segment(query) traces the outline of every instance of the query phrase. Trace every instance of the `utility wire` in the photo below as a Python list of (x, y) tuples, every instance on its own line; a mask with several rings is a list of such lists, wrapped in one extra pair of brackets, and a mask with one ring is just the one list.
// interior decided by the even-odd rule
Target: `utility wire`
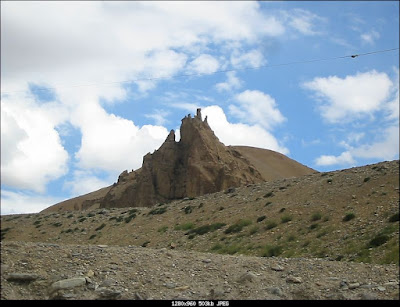
[[(166, 79), (171, 79), (181, 77), (207, 76), (212, 75), (219, 73), (224, 73), (236, 71), (256, 70), (257, 69), (276, 67), (287, 66), (301, 64), (305, 64), (317, 62), (349, 58), (355, 58), (375, 54), (388, 52), (392, 51), (399, 50), (399, 48), (394, 48), (388, 49), (364, 53), (333, 57), (324, 58), (307, 60), (290, 62), (277, 64), (270, 64), (254, 67), (239, 68), (233, 69), (222, 70), (216, 71), (212, 73), (200, 73), (182, 74), (174, 76), (168, 77), (157, 77), (143, 78), (128, 80), (109, 82), (101, 83), (85, 84), (65, 86), (60, 86), (63, 88), (71, 88), (91, 86), (106, 85), (118, 84), (125, 83), (131, 83), (141, 81), (154, 81)], [(38, 91), (53, 90), (57, 88), (53, 87), (42, 87), (35, 90)], [(22, 92), (26, 92), (21, 90), (21, 91), (2, 92), (2, 94), (8, 94)]]

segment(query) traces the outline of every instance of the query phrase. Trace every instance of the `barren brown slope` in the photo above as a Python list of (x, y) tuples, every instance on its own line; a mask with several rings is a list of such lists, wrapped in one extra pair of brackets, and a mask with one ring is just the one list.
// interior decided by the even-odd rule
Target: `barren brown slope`
[(289, 158), (282, 154), (271, 150), (265, 149), (246, 146), (229, 146), (236, 150), (246, 158), (247, 158), (252, 165), (259, 171), (262, 176), (264, 180), (269, 181), (273, 180), (286, 178), (297, 177), (309, 174), (316, 172), (316, 171), (294, 160)]
[(91, 209), (98, 208), (100, 200), (103, 199), (112, 187), (113, 186), (108, 186), (87, 194), (70, 199), (66, 200), (44, 209), (41, 213), (47, 213), (61, 211), (84, 210), (91, 208)]

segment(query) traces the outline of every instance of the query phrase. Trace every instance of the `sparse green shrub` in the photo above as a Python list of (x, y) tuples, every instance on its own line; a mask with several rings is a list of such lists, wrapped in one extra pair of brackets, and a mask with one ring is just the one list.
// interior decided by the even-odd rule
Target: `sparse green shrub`
[(281, 219), (281, 223), (286, 223), (292, 220), (292, 216), (285, 214), (287, 215), (282, 216)]
[(275, 257), (280, 255), (281, 253), (282, 255), (282, 247), (278, 245), (267, 245), (263, 251), (262, 252), (261, 256), (264, 257), (271, 257), (275, 256)]
[(204, 205), (204, 203), (200, 203), (198, 207), (198, 208), (202, 208)]
[(68, 218), (72, 218), (73, 216), (73, 214), (70, 214), (66, 217)]
[(95, 216), (95, 213), (91, 212), (90, 211), (87, 215), (87, 217), (91, 217)]
[(123, 218), (124, 220), (123, 216), (119, 216), (116, 218), (116, 222), (119, 222), (117, 223), (122, 222)]
[(98, 227), (94, 230), (97, 231), (98, 231), (105, 227), (107, 225), (104, 223), (102, 224)]
[(58, 227), (62, 226), (62, 223), (61, 222), (58, 222), (51, 224), (56, 227)]
[(273, 203), (269, 201), (264, 205), (265, 207), (271, 205)]
[(327, 230), (323, 230), (321, 231), (318, 233), (317, 232), (316, 238), (319, 238), (324, 236), (329, 233), (328, 232)]
[(134, 212), (133, 214), (131, 214), (123, 220), (125, 220), (125, 223), (128, 223), (137, 216), (136, 215)]
[(328, 180), (327, 178), (327, 183), (332, 183), (332, 179), (330, 177)]
[(90, 240), (95, 238), (96, 236), (96, 234), (94, 234), (90, 236), (89, 239)]
[(142, 243), (141, 247), (145, 247), (151, 242), (149, 241), (144, 241), (146, 242)]
[(67, 233), (69, 233), (73, 231), (72, 229), (68, 229), (64, 232)]
[(399, 221), (399, 212), (398, 212), (394, 214), (389, 218), (389, 219), (388, 221), (392, 223), (395, 222)]
[(314, 224), (310, 225), (309, 229), (310, 227), (310, 230), (316, 229), (319, 225), (316, 223), (315, 222)]
[(174, 227), (175, 230), (190, 230), (194, 228), (194, 223), (190, 222), (183, 224), (179, 224)]
[(129, 215), (134, 215), (135, 213), (135, 216), (138, 211), (137, 209), (132, 209), (128, 211)]
[(157, 215), (165, 213), (167, 209), (166, 207), (159, 207), (161, 208), (156, 208), (152, 210), (147, 214), (149, 215)]
[(251, 221), (249, 220), (239, 220), (239, 221), (232, 225), (228, 227), (225, 231), (226, 234), (239, 232), (245, 227), (251, 224)]
[(355, 214), (351, 212), (348, 213), (343, 217), (343, 221), (346, 222), (351, 220), (355, 218)]
[(161, 233), (163, 233), (167, 231), (168, 227), (169, 226), (164, 226), (160, 227), (157, 231)]
[(213, 246), (212, 246), (210, 250), (213, 251), (217, 251), (223, 248), (223, 245), (219, 243), (217, 243)]
[(282, 207), (279, 211), (279, 213), (285, 212), (284, 211), (287, 209), (283, 207), (283, 209)]
[(323, 222), (326, 222), (330, 220), (330, 217), (329, 216), (325, 216), (323, 219)]
[(209, 225), (211, 224), (201, 226), (190, 230), (185, 234), (189, 235), (189, 238), (190, 240), (192, 235), (192, 239), (195, 235), (202, 235), (206, 233), (215, 231), (216, 230), (221, 228), (227, 224), (224, 223), (216, 223)]
[(315, 214), (314, 212), (312, 216), (311, 217), (311, 221), (316, 221), (321, 219), (322, 217), (321, 213), (317, 212)]
[(366, 177), (365, 179), (364, 177), (364, 182), (368, 182), (370, 179), (370, 177)]
[(184, 210), (185, 214), (189, 214), (192, 213), (193, 209), (193, 207), (191, 206), (187, 206), (183, 208), (185, 209)]
[(78, 222), (82, 222), (86, 220), (86, 217), (83, 217), (79, 219)]
[(264, 198), (266, 198), (274, 196), (274, 193), (271, 191), (267, 193), (264, 195)]
[(259, 228), (260, 227), (256, 225), (254, 226), (250, 229), (249, 234), (252, 235), (258, 232)]
[(276, 227), (277, 225), (277, 223), (273, 221), (271, 221), (268, 223), (267, 224), (265, 228), (267, 230), (269, 230)]
[(257, 218), (257, 223), (261, 222), (262, 221), (266, 218), (265, 214), (264, 216), (261, 216)]
[(33, 225), (37, 225), (41, 223), (41, 221), (40, 220), (36, 220), (33, 224)]
[(387, 235), (383, 234), (379, 234), (371, 240), (368, 245), (368, 247), (377, 247), (385, 243), (389, 240), (389, 237)]
[(6, 227), (8, 228), (1, 229), (1, 242), (3, 240), (6, 234), (11, 228), (10, 227)]

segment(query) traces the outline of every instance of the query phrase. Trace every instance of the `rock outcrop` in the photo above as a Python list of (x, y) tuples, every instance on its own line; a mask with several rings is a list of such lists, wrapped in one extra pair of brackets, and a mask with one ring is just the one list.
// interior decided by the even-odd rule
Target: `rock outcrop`
[(263, 181), (263, 177), (245, 157), (236, 150), (221, 143), (208, 124), (206, 119), (202, 120), (201, 112), (199, 108), (196, 115), (192, 118), (190, 114), (183, 119), (180, 130), (181, 138), (177, 143), (175, 139), (175, 130), (171, 131), (162, 146), (152, 154), (148, 153), (144, 157), (142, 166), (139, 170), (129, 173), (125, 171), (120, 175), (117, 184), (111, 188), (100, 204), (100, 207), (136, 207), (151, 206), (157, 203), (188, 197), (194, 197), (223, 190), (229, 188)]
[(165, 141), (157, 151), (144, 155), (142, 167), (134, 171), (129, 172), (125, 169), (119, 176), (117, 182), (110, 186), (54, 205), (41, 212), (47, 212), (94, 209), (99, 208), (130, 207), (147, 207), (177, 199), (190, 198), (244, 185), (285, 178), (296, 177), (313, 173), (316, 171), (279, 153), (270, 150), (245, 146), (226, 146), (221, 143), (208, 124), (206, 117), (203, 121), (200, 108), (194, 118), (189, 114), (183, 118), (180, 130), (181, 139), (177, 142), (175, 136), (175, 131), (171, 130)]

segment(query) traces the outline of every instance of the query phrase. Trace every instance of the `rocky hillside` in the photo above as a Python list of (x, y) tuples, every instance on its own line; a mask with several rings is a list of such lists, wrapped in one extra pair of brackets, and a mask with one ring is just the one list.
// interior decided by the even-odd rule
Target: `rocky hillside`
[(2, 258), (2, 298), (35, 298), (94, 299), (124, 298), (129, 299), (212, 299), (399, 299), (399, 160), (332, 172), (319, 173), (258, 183), (167, 203), (158, 203), (155, 207), (107, 208), (92, 210), (1, 216)]
[(376, 263), (399, 263), (398, 221), (399, 217), (399, 160), (327, 173), (316, 173), (300, 177), (258, 183), (192, 198), (187, 198), (169, 203), (159, 203), (155, 207), (98, 209), (94, 210), (2, 216), (1, 222), (2, 238), (6, 241), (20, 241), (75, 244), (96, 244), (145, 246), (154, 248), (173, 247), (178, 250), (191, 250), (227, 254), (240, 254), (256, 256), (310, 257)]
[(129, 172), (126, 170), (120, 174), (117, 182), (113, 185), (77, 198), (62, 202), (44, 210), (43, 212), (54, 212), (68, 210), (81, 210), (98, 208), (149, 207), (161, 202), (167, 202), (188, 197), (195, 197), (224, 190), (231, 187), (236, 187), (264, 181), (290, 177), (295, 177), (315, 172), (315, 171), (281, 154), (268, 150), (243, 146), (226, 146), (221, 143), (207, 123), (207, 118), (203, 119), (199, 108), (193, 119), (190, 114), (183, 119), (180, 130), (181, 138), (179, 142), (175, 142), (175, 133), (173, 129), (160, 148), (153, 153), (144, 156), (142, 167), (138, 170)]

